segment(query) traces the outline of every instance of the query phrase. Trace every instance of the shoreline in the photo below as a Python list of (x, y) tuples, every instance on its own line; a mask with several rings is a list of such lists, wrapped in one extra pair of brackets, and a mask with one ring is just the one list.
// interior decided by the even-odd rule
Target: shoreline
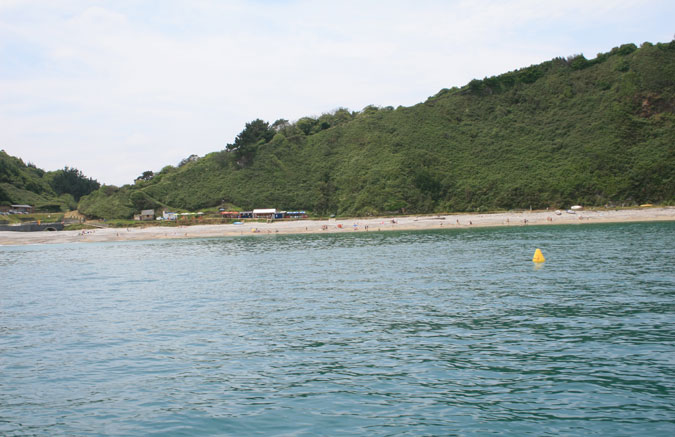
[(228, 224), (198, 225), (171, 227), (150, 226), (143, 228), (107, 228), (85, 231), (42, 231), (32, 232), (0, 231), (0, 246), (86, 242), (137, 241), (161, 239), (178, 239), (280, 234), (304, 234), (374, 232), (441, 229), (462, 229), (488, 227), (511, 227), (516, 226), (638, 222), (661, 221), (675, 221), (675, 207), (653, 207), (642, 209), (604, 210), (583, 210), (573, 214), (564, 213), (557, 215), (551, 211), (525, 211), (519, 212), (442, 214), (430, 216), (409, 216), (348, 219), (300, 220), (266, 223), (251, 222), (240, 225)]

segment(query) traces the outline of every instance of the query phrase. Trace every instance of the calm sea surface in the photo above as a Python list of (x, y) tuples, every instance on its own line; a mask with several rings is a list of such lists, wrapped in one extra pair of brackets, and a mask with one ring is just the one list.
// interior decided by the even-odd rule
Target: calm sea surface
[[(218, 434), (312, 435), (317, 434), (406, 435), (675, 435), (675, 223), (654, 223), (291, 236), (265, 236), (187, 240), (0, 247), (0, 435), (196, 435)], [(539, 269), (530, 261), (537, 246), (548, 259)]]

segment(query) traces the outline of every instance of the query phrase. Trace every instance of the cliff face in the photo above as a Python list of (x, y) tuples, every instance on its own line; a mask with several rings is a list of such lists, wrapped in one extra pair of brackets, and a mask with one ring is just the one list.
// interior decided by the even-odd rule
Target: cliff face
[(476, 80), (463, 87), (443, 90), (414, 107), (385, 108), (368, 107), (359, 113), (339, 110), (316, 119), (305, 117), (292, 124), (280, 119), (271, 125), (260, 120), (250, 123), (226, 150), (187, 159), (177, 168), (168, 166), (150, 178), (122, 187), (106, 187), (82, 199), (78, 207), (86, 215), (104, 217), (127, 217), (142, 209), (164, 207), (193, 210), (224, 205), (243, 208), (272, 207), (289, 210), (302, 209), (321, 214), (359, 215), (398, 211), (408, 212), (469, 211), (520, 208), (564, 207), (573, 204), (598, 205), (608, 204), (672, 203), (675, 199), (675, 42), (663, 44), (624, 45), (590, 60), (581, 57), (560, 58), (494, 77)]

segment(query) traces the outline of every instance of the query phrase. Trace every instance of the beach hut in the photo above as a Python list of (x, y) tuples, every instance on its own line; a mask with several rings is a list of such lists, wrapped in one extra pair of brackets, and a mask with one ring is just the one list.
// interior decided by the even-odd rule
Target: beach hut
[(154, 220), (155, 214), (154, 210), (150, 209), (151, 210), (142, 210), (140, 214), (140, 219), (141, 221)]
[(276, 209), (254, 209), (253, 212), (253, 218), (273, 219), (276, 213)]
[(24, 214), (28, 214), (33, 212), (33, 207), (29, 205), (22, 205), (18, 204), (16, 205), (11, 205), (11, 210), (15, 212), (16, 213)]
[(303, 218), (307, 218), (307, 215), (305, 211), (290, 211), (286, 213), (286, 217), (298, 219)]

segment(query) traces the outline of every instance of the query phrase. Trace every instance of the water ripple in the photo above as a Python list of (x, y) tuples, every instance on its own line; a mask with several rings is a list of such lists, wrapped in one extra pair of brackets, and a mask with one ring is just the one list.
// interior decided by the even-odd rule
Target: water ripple
[[(0, 254), (1, 275), (9, 285), (0, 292), (0, 434), (77, 435), (290, 434), (294, 435), (487, 434), (559, 434), (672, 435), (675, 431), (675, 232), (675, 223), (639, 224), (331, 235), (275, 236), (3, 248)], [(548, 262), (535, 269), (530, 260), (535, 246), (543, 249)]]

